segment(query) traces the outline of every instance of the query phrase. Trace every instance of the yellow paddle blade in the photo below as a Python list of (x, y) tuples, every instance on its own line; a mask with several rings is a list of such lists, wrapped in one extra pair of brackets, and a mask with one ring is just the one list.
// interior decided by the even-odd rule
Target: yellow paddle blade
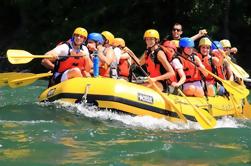
[(23, 50), (9, 49), (7, 52), (7, 57), (10, 63), (13, 64), (24, 64), (29, 62), (33, 59), (33, 55), (28, 52)]
[(251, 119), (251, 106), (248, 101), (246, 97), (244, 101), (245, 103), (243, 109), (243, 114), (246, 118)]
[(243, 68), (236, 64), (232, 63), (230, 63), (230, 67), (232, 71), (238, 78), (243, 78), (241, 79), (245, 78), (249, 78), (249, 75)]
[(217, 122), (215, 118), (205, 110), (199, 108), (192, 104), (192, 103), (183, 92), (179, 89), (178, 90), (178, 91), (186, 100), (193, 108), (194, 110), (194, 115), (196, 119), (201, 126), (202, 127), (205, 129), (211, 129), (215, 127)]
[(24, 64), (30, 62), (32, 59), (37, 58), (51, 58), (54, 56), (48, 55), (33, 55), (30, 53), (24, 50), (9, 49), (7, 52), (7, 57), (10, 63), (15, 64)]
[(246, 87), (239, 84), (233, 81), (225, 80), (223, 80), (221, 81), (226, 90), (230, 93), (235, 97), (239, 99), (241, 99), (245, 98), (249, 95), (249, 91)]
[(5, 73), (0, 73), (0, 87), (8, 85), (8, 80), (16, 79), (26, 77), (35, 75), (32, 73), (23, 73), (11, 72), (7, 72)]
[(35, 74), (32, 76), (25, 77), (23, 78), (10, 80), (8, 81), (8, 85), (12, 88), (17, 88), (19, 87), (28, 85), (33, 83), (38, 79), (40, 78), (52, 76), (52, 73), (43, 73), (41, 74)]

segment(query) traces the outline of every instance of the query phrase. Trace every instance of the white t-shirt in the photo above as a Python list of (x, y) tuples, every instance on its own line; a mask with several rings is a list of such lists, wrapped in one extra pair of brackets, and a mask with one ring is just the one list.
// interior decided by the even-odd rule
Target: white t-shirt
[[(53, 51), (55, 51), (59, 57), (59, 58), (65, 56), (70, 56), (68, 55), (69, 51), (69, 46), (65, 43), (63, 44), (62, 44), (54, 48)], [(85, 55), (90, 56), (89, 52), (86, 46), (82, 46), (82, 48), (84, 52)], [(73, 49), (70, 49), (71, 52)]]
[(174, 69), (174, 70), (183, 69), (183, 65), (181, 63), (179, 59), (175, 58), (171, 61), (171, 64)]
[(116, 47), (115, 46), (114, 51), (116, 57), (116, 61), (118, 65), (119, 63), (119, 62), (122, 52), (120, 48)]

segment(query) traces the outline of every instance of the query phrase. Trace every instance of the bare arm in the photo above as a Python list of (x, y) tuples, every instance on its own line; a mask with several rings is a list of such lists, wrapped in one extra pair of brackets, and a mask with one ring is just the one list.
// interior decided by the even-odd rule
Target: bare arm
[[(109, 49), (104, 51), (104, 49), (100, 47), (98, 47), (98, 55), (101, 61), (107, 64), (108, 65), (109, 65), (116, 60), (115, 55), (113, 49)], [(107, 55), (104, 55), (105, 54)]]
[(45, 67), (50, 70), (53, 70), (55, 65), (52, 63), (55, 62), (58, 57), (56, 53), (52, 50), (50, 51), (49, 51), (44, 55), (51, 55), (55, 57), (50, 59), (46, 58), (42, 59), (41, 64)]
[(203, 30), (199, 30), (199, 32), (195, 35), (190, 38), (195, 41), (196, 40), (206, 35), (207, 33), (206, 29), (201, 29)]
[(200, 57), (194, 56), (195, 60), (195, 62), (198, 66), (199, 69), (205, 77), (209, 74), (205, 71), (206, 70), (204, 65), (202, 63), (200, 59), (198, 58)]
[(144, 65), (145, 63), (146, 54), (145, 53), (140, 57), (139, 62), (140, 66)]

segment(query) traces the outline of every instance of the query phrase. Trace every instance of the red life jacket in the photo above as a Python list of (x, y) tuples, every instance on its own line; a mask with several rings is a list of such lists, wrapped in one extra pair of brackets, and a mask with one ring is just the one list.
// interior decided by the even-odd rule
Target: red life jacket
[[(81, 51), (76, 52), (76, 51), (71, 50), (72, 48), (69, 42), (64, 43), (67, 44), (69, 48), (69, 52), (67, 57), (57, 60), (55, 64), (54, 72), (62, 73), (67, 70), (70, 69), (74, 68), (76, 67), (80, 69), (83, 76), (85, 76), (84, 71), (85, 71), (85, 67), (86, 63), (84, 57), (82, 56), (84, 56), (81, 52)], [(80, 50), (83, 50), (81, 46)]]
[[(202, 63), (208, 71), (211, 71), (209, 72), (215, 73), (215, 68), (213, 67), (212, 58), (213, 57), (206, 56), (202, 58)], [(213, 84), (215, 83), (215, 78), (209, 74), (208, 74), (206, 78), (205, 78), (207, 82), (211, 82), (209, 83)]]
[[(162, 47), (159, 47), (151, 53), (148, 53), (146, 52), (145, 62), (147, 69), (148, 72), (150, 77), (155, 77), (165, 74), (167, 72), (163, 65), (159, 61), (157, 57), (158, 52), (161, 50), (165, 53), (161, 48)], [(169, 84), (171, 84), (171, 82), (176, 81), (176, 76), (174, 76), (170, 78), (167, 80), (168, 85)], [(168, 57), (167, 58), (168, 60)]]
[[(180, 61), (183, 66), (183, 69), (186, 76), (186, 80), (185, 83), (197, 81), (200, 81), (202, 79), (201, 76), (200, 72), (196, 65), (188, 60), (187, 61), (184, 57), (180, 56), (178, 57)], [(192, 56), (192, 59), (189, 59), (194, 62), (194, 57), (195, 55), (194, 54), (190, 56)]]
[(128, 77), (129, 76), (129, 72), (130, 66), (128, 60), (129, 59), (120, 59), (119, 62), (118, 67), (119, 75), (122, 76)]
[(220, 66), (216, 66), (216, 71), (218, 76), (223, 79), (227, 79), (226, 78), (225, 74), (227, 73), (224, 73), (224, 69), (223, 65), (224, 57), (220, 51), (219, 50), (215, 50), (212, 52), (213, 56), (217, 57), (219, 59), (219, 63), (222, 64)]

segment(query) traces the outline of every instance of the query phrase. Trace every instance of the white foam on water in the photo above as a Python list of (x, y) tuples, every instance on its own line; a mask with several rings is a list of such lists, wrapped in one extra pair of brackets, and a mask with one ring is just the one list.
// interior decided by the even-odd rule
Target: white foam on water
[[(113, 120), (121, 122), (126, 125), (128, 126), (137, 127), (141, 127), (152, 130), (158, 129), (165, 130), (200, 130), (204, 129), (198, 123), (190, 121), (187, 122), (189, 123), (173, 123), (163, 118), (161, 119), (148, 116), (134, 116), (123, 114), (119, 114), (107, 109), (99, 109), (98, 107), (94, 106), (85, 106), (81, 104), (72, 104), (65, 102), (59, 101), (61, 102), (56, 101), (56, 102), (50, 103), (46, 103), (42, 104), (47, 106), (52, 104), (58, 108), (62, 108), (65, 110), (86, 116), (86, 117), (95, 118), (103, 120)], [(237, 120), (236, 118), (227, 116), (217, 120), (217, 124), (214, 128), (245, 128), (247, 127), (245, 120)]]
[(222, 118), (217, 120), (217, 124), (215, 128), (246, 128), (247, 126), (245, 124), (245, 120), (241, 119), (243, 120), (239, 119), (237, 120), (236, 118), (228, 116), (226, 116)]
[[(148, 116), (133, 116), (124, 114), (120, 114), (107, 109), (99, 109), (98, 107), (94, 106), (86, 106), (79, 104), (72, 104), (65, 102), (56, 102), (58, 101), (54, 102), (53, 103), (57, 108), (62, 108), (70, 112), (82, 115), (86, 117), (95, 118), (102, 120), (112, 120), (121, 122), (126, 125), (130, 127), (141, 127), (152, 130), (158, 129), (163, 130), (198, 130), (202, 129), (199, 124), (194, 122), (188, 121), (188, 123), (187, 124), (183, 123), (173, 123), (163, 118), (161, 118), (161, 119)], [(48, 104), (42, 104), (45, 105), (51, 105), (52, 103), (46, 103)]]

